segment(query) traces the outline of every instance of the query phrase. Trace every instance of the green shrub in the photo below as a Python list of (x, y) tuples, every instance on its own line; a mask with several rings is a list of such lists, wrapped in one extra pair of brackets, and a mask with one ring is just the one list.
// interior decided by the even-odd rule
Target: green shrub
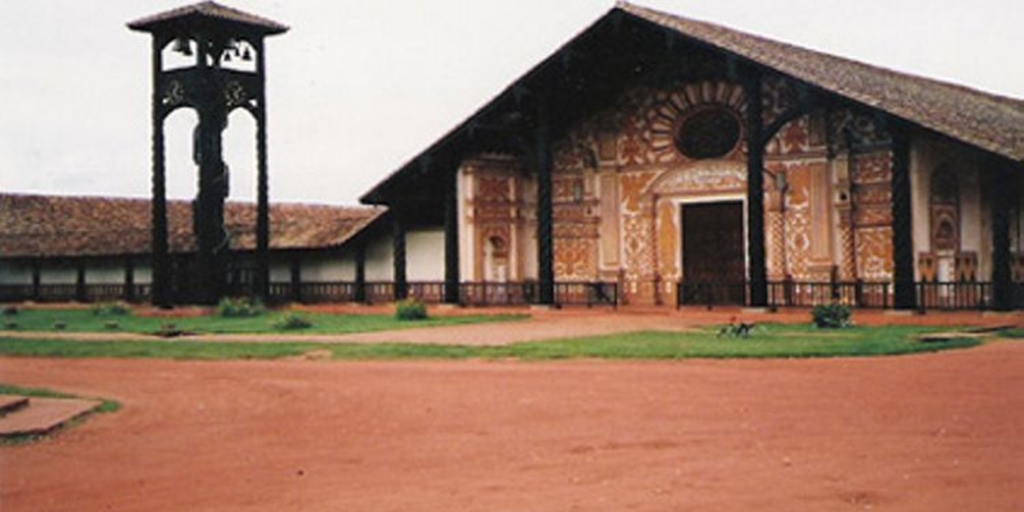
[(14, 321), (6, 321), (4, 325), (4, 329), (7, 330), (14, 330), (18, 329), (18, 323)]
[(110, 302), (108, 303), (104, 303), (98, 304), (92, 307), (92, 313), (97, 316), (126, 316), (131, 314), (131, 308), (127, 304), (120, 302)]
[(312, 323), (309, 319), (294, 313), (289, 313), (274, 323), (273, 326), (278, 329), (285, 330), (295, 330), (304, 329), (312, 327)]
[(66, 322), (62, 321), (55, 321), (53, 325), (53, 329), (56, 330), (65, 330), (67, 326)]
[(218, 303), (218, 315), (222, 317), (235, 318), (253, 317), (262, 315), (265, 309), (261, 301), (257, 298), (249, 298), (243, 297), (233, 298), (225, 297)]
[(837, 303), (832, 303), (827, 305), (820, 305), (813, 308), (812, 313), (814, 324), (819, 328), (842, 328), (852, 325), (851, 319), (852, 313), (852, 309), (848, 306)]
[(106, 329), (115, 330), (119, 329), (120, 327), (119, 322), (111, 320), (104, 323)]
[(399, 320), (420, 320), (428, 318), (427, 309), (426, 305), (422, 301), (411, 298), (400, 301), (396, 304), (396, 318)]
[(2, 310), (3, 316), (14, 316), (18, 315), (19, 311), (16, 306), (5, 306)]

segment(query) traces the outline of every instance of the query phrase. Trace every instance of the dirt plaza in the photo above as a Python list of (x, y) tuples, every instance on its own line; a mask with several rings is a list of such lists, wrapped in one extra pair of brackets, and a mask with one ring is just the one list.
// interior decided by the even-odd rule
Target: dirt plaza
[(973, 349), (887, 358), (641, 362), (595, 361), (457, 361), (433, 362), (223, 361), (0, 359), (0, 374), (7, 383), (119, 400), (124, 407), (36, 444), (0, 448), (0, 500), (4, 511), (353, 510), (365, 511), (764, 510), (1020, 510), (1024, 504), (1024, 440), (1024, 343), (995, 341)]

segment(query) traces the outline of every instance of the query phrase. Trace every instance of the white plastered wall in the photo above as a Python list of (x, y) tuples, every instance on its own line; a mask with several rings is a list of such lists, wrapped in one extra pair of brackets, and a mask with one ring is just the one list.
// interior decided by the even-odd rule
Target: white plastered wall
[(438, 282), (444, 280), (444, 266), (445, 262), (444, 249), (444, 228), (423, 228), (406, 232), (406, 275), (408, 281), (421, 281)]
[(7, 285), (28, 285), (32, 284), (32, 267), (30, 263), (26, 262), (2, 261), (0, 264), (0, 284)]

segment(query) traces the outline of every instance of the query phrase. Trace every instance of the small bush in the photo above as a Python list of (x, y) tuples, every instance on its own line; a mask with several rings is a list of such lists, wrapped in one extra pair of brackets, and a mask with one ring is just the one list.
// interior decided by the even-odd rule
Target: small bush
[(119, 322), (115, 321), (108, 321), (104, 323), (105, 327), (106, 328), (112, 330), (116, 330), (120, 328)]
[(233, 298), (225, 297), (218, 303), (218, 315), (222, 317), (235, 318), (253, 317), (261, 315), (265, 310), (261, 301), (257, 298), (244, 298), (246, 297)]
[(312, 322), (308, 319), (294, 313), (289, 313), (274, 323), (273, 326), (278, 329), (285, 330), (295, 330), (304, 329), (312, 327)]
[(6, 321), (4, 325), (4, 329), (9, 330), (16, 330), (18, 327), (18, 323), (14, 321)]
[(851, 319), (852, 313), (852, 309), (848, 306), (837, 303), (816, 306), (812, 311), (812, 315), (814, 323), (818, 328), (842, 328), (852, 325)]
[(3, 316), (15, 316), (19, 314), (18, 308), (14, 306), (5, 306), (2, 310)]
[(131, 314), (131, 309), (127, 304), (120, 302), (111, 302), (107, 303), (98, 304), (92, 307), (92, 313), (97, 316), (126, 316)]
[(53, 327), (56, 330), (65, 330), (67, 326), (66, 322), (62, 321), (58, 321), (54, 322)]
[(428, 318), (427, 310), (426, 306), (423, 302), (416, 299), (406, 299), (396, 303), (396, 318), (399, 320), (420, 320)]

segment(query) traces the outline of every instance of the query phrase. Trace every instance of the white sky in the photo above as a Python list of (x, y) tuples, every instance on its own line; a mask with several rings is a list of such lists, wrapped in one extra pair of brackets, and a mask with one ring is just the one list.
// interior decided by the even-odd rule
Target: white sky
[[(613, 0), (339, 0), (222, 0), (225, 4), (286, 23), (292, 31), (268, 40), (268, 87), (271, 200), (348, 204), (476, 110), (516, 78), (613, 7)], [(150, 192), (149, 35), (128, 31), (126, 22), (188, 3), (184, 0), (0, 0), (0, 184), (2, 192), (149, 197)], [(1023, 99), (1024, 2), (1017, 0), (773, 0), (644, 0), (644, 5), (875, 64), (959, 83)], [(180, 110), (167, 121), (168, 194), (179, 199), (194, 196), (197, 174), (191, 162), (192, 113)], [(225, 136), (226, 160), (231, 167), (232, 199), (252, 199), (255, 194), (254, 124), (243, 114), (236, 114)]]

